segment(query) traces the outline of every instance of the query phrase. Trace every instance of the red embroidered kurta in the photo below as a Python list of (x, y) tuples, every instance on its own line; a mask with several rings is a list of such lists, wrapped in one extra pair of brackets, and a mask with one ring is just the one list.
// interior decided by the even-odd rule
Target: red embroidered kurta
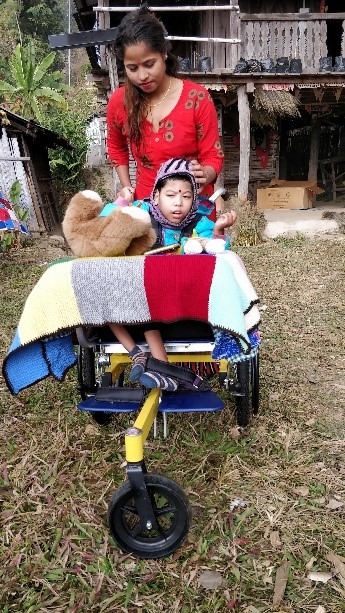
[[(161, 164), (171, 158), (178, 157), (185, 157), (189, 159), (197, 159), (201, 165), (212, 166), (218, 175), (222, 167), (224, 155), (220, 144), (216, 111), (213, 101), (208, 91), (203, 86), (184, 79), (181, 95), (173, 110), (160, 122), (158, 132), (154, 132), (151, 123), (145, 119), (142, 126), (143, 138), (139, 148), (133, 143), (129, 143), (126, 127), (127, 114), (124, 104), (124, 87), (120, 88), (113, 93), (109, 101), (107, 111), (107, 147), (110, 160), (113, 166), (129, 164), (129, 147), (136, 163), (136, 184), (135, 199), (142, 199), (150, 195), (154, 184), (157, 172)], [(213, 185), (208, 185), (202, 192), (207, 197), (213, 193)]]

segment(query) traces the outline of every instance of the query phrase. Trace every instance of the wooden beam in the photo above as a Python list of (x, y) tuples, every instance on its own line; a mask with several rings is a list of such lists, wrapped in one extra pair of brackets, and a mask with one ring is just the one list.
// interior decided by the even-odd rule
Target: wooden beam
[(341, 13), (267, 13), (269, 14), (263, 13), (256, 14), (244, 13), (240, 13), (240, 17), (241, 21), (301, 21), (306, 22), (304, 21), (331, 20), (345, 20), (345, 12)]
[(240, 151), (239, 174), (238, 195), (239, 199), (244, 200), (248, 199), (249, 181), (250, 147), (250, 110), (248, 98), (245, 85), (241, 85), (237, 90), (238, 102), (239, 123), (240, 139)]
[[(72, 33), (66, 33), (55, 35), (49, 35), (48, 37), (50, 49), (64, 49), (88, 47), (98, 45), (114, 44), (116, 36), (117, 28), (111, 28), (95, 30), (88, 30)], [(232, 39), (228, 38), (193, 37), (173, 36), (166, 36), (167, 40), (210, 42), (220, 42), (232, 44), (240, 44), (241, 40), (236, 38)]]
[[(193, 5), (179, 6), (173, 6), (155, 6), (150, 8), (155, 12), (177, 12), (181, 11), (188, 12), (213, 11), (219, 10), (224, 11), (239, 11), (239, 5), (207, 5), (197, 6)], [(126, 6), (108, 7), (98, 6), (93, 8), (94, 11), (98, 13), (105, 12), (129, 12), (133, 11), (138, 10), (139, 6)]]
[(202, 37), (192, 37), (172, 36), (169, 35), (165, 37), (168, 40), (176, 41), (174, 40), (184, 41), (207, 42), (215, 42), (235, 44), (239, 44), (242, 42), (241, 39), (236, 38), (232, 39), (228, 38), (224, 38)]
[(31, 158), (29, 157), (16, 157), (4, 156), (0, 156), (0, 161), (7, 161), (11, 162), (24, 161), (30, 161)]

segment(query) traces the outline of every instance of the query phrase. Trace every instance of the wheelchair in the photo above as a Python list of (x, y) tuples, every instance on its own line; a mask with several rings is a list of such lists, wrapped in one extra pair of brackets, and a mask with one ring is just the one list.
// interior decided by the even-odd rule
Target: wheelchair
[[(152, 428), (154, 437), (157, 433), (157, 418), (160, 414), (163, 419), (163, 435), (167, 436), (167, 413), (182, 413), (220, 411), (224, 409), (225, 403), (221, 396), (212, 390), (208, 382), (197, 376), (193, 369), (181, 369), (183, 383), (178, 391), (169, 393), (158, 389), (147, 390), (141, 386), (127, 384), (126, 367), (132, 363), (125, 349), (114, 338), (109, 328), (103, 327), (77, 330), (78, 348), (78, 383), (81, 400), (77, 405), (80, 410), (89, 412), (98, 425), (107, 425), (113, 413), (132, 413), (135, 417), (134, 423), (125, 432), (126, 481), (113, 493), (108, 506), (108, 523), (111, 536), (122, 550), (142, 559), (155, 559), (170, 555), (182, 544), (188, 533), (191, 522), (191, 508), (186, 494), (177, 483), (163, 475), (148, 472), (144, 458), (144, 444)], [(259, 409), (259, 350), (251, 358), (233, 364), (227, 360), (218, 360), (217, 365), (219, 384), (233, 402), (238, 428), (245, 428)], [(165, 325), (162, 335), (170, 363), (213, 364), (212, 354), (214, 339), (211, 328), (208, 323), (191, 320), (183, 320)], [(138, 333), (138, 326), (128, 326), (129, 331), (144, 351), (148, 350), (144, 338)]]

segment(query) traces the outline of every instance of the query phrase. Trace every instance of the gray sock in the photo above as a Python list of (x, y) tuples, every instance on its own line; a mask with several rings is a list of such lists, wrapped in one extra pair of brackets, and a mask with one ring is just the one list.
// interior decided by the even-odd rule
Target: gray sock
[(138, 381), (143, 374), (145, 370), (145, 366), (146, 364), (147, 358), (140, 348), (136, 345), (130, 353), (129, 351), (129, 356), (133, 359), (134, 365), (131, 370), (129, 378), (132, 383)]

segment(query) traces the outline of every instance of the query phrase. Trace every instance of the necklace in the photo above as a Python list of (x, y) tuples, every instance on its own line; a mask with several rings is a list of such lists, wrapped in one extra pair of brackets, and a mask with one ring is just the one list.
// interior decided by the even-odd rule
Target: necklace
[(171, 86), (172, 80), (170, 76), (169, 86), (166, 92), (159, 102), (155, 104), (149, 104), (150, 109), (151, 108), (155, 108), (157, 107), (164, 101), (168, 94), (171, 88)]

